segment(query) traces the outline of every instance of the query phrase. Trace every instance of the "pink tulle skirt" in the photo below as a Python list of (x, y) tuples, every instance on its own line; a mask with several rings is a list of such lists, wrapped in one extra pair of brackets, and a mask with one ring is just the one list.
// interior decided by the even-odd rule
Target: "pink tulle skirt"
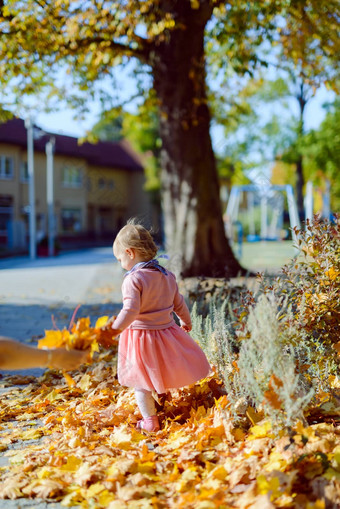
[(175, 325), (166, 329), (159, 330), (125, 329), (120, 335), (118, 355), (118, 379), (121, 385), (142, 389), (153, 390), (160, 394), (169, 389), (179, 388), (193, 383), (207, 376), (211, 369), (205, 354), (196, 342), (179, 326)]

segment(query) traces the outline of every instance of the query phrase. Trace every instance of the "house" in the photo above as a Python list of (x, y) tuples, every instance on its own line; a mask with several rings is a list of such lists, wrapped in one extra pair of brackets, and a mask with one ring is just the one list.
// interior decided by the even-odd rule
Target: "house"
[[(126, 141), (118, 142), (104, 142), (79, 144), (77, 138), (58, 134), (46, 133), (35, 127), (39, 136), (34, 142), (35, 197), (37, 241), (47, 235), (46, 144), (53, 136), (54, 140), (53, 174), (55, 234), (65, 242), (112, 240), (115, 234), (130, 216), (142, 216), (145, 221), (151, 222), (152, 208), (148, 194), (144, 189), (144, 174), (143, 167), (139, 158)], [(29, 204), (27, 150), (27, 133), (23, 119), (15, 118), (0, 125), (0, 246), (6, 246), (12, 249), (24, 249), (28, 247), (29, 223)]]

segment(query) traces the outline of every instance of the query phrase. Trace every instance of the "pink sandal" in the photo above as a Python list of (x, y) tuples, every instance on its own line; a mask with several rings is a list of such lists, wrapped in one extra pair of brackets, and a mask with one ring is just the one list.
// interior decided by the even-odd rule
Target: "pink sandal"
[(142, 430), (144, 430), (150, 432), (155, 432), (159, 430), (160, 428), (158, 417), (159, 416), (155, 415), (146, 418), (137, 422), (136, 428)]

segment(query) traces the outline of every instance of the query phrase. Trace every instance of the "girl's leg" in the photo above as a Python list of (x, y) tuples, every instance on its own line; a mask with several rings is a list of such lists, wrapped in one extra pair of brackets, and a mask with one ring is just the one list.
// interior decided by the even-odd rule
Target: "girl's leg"
[(138, 422), (137, 427), (144, 429), (148, 431), (159, 431), (159, 423), (158, 418), (156, 414), (155, 402), (151, 391), (146, 390), (142, 389), (135, 389), (135, 395), (136, 401), (143, 418), (143, 420)]
[(152, 416), (156, 414), (155, 402), (151, 391), (146, 390), (142, 389), (135, 389), (135, 395), (136, 401), (143, 418), (151, 417)]

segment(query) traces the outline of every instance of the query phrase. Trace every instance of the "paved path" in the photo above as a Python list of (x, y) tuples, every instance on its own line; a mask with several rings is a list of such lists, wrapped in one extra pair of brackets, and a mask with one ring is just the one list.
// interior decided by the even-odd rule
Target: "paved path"
[(121, 300), (121, 285), (123, 274), (122, 270), (113, 257), (111, 248), (98, 248), (94, 249), (61, 254), (56, 257), (33, 260), (25, 257), (6, 259), (0, 260), (0, 334), (22, 341), (34, 343), (38, 337), (44, 333), (44, 329), (53, 329), (53, 320), (60, 329), (68, 325), (76, 306), (81, 305), (77, 316), (90, 316), (91, 321), (104, 314), (114, 314), (120, 306)]
[(63, 254), (53, 258), (38, 259), (32, 261), (27, 258), (16, 258), (0, 260), (0, 334), (10, 336), (22, 341), (26, 341), (31, 338), (42, 334), (45, 328), (53, 328), (52, 315), (59, 328), (68, 324), (75, 308), (81, 304), (77, 316), (90, 316), (94, 318), (104, 313), (114, 314), (121, 302), (121, 285), (123, 273), (119, 265), (113, 257), (111, 248), (98, 248)]
[[(76, 316), (90, 316), (92, 324), (98, 316), (116, 314), (121, 306), (121, 287), (123, 271), (113, 257), (111, 248), (97, 248), (93, 249), (61, 254), (56, 257), (31, 260), (26, 257), (0, 259), (0, 335), (12, 337), (20, 341), (35, 345), (38, 338), (43, 335), (45, 329), (53, 329), (53, 320), (60, 329), (68, 325), (76, 307), (81, 304)], [(17, 509), (21, 508), (42, 509), (61, 509), (61, 505), (54, 502), (49, 503), (38, 499), (19, 499), (17, 500), (0, 500), (0, 509)], [(0, 376), (17, 374), (35, 376), (40, 376), (44, 370), (38, 369), (17, 371), (0, 371)], [(0, 466), (7, 464), (7, 458), (0, 453)], [(16, 442), (15, 447), (20, 448), (21, 444)], [(0, 389), (0, 393), (9, 389)]]

